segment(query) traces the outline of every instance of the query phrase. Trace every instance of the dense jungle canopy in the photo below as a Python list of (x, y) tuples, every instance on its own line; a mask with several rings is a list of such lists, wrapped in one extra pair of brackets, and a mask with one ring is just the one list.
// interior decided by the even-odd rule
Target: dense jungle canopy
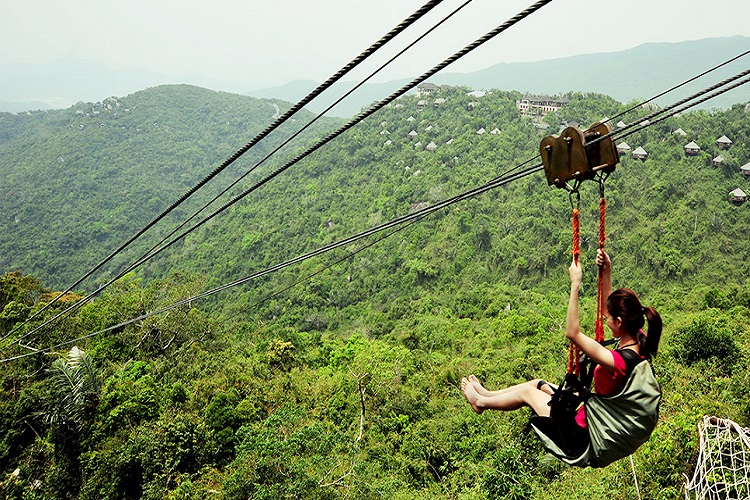
[[(472, 372), (493, 388), (537, 377), (558, 381), (564, 374), (567, 346), (564, 334), (570, 252), (570, 204), (566, 193), (549, 186), (540, 172), (434, 213), (376, 243), (373, 237), (156, 316), (47, 352), (3, 364), (0, 376), (0, 493), (7, 498), (455, 498), (635, 498), (636, 488), (630, 462), (624, 459), (600, 470), (570, 468), (549, 457), (526, 427), (528, 411), (474, 415), (458, 389), (460, 378)], [(291, 104), (181, 86), (165, 86), (60, 110), (0, 115), (0, 161), (5, 175), (0, 201), (0, 329), (2, 358), (29, 352), (12, 341), (41, 349), (96, 332), (269, 267), (481, 185), (537, 154), (541, 138), (573, 122), (585, 126), (631, 107), (600, 94), (569, 93), (560, 111), (533, 118), (518, 113), (520, 93), (447, 86), (428, 96), (406, 95), (323, 147), (120, 280), (79, 310), (36, 332), (32, 329), (118, 273), (313, 117), (303, 113), (261, 143), (85, 283), (17, 331), (13, 327), (27, 319), (258, 133)], [(730, 203), (728, 194), (737, 188), (750, 192), (740, 167), (750, 162), (750, 114), (745, 103), (725, 110), (685, 112), (625, 138), (628, 144), (648, 151), (645, 162), (625, 155), (607, 183), (607, 246), (613, 261), (614, 285), (631, 287), (662, 314), (666, 329), (654, 368), (664, 391), (660, 421), (651, 439), (633, 455), (639, 491), (644, 498), (681, 499), (684, 477), (692, 473), (697, 453), (697, 425), (703, 415), (717, 415), (750, 426), (750, 340), (750, 204)], [(593, 182), (581, 189), (584, 284), (583, 330), (594, 331), (598, 193)], [(235, 196), (343, 122), (326, 117), (228, 192)], [(617, 119), (636, 124), (651, 111), (639, 107)], [(692, 140), (702, 147), (698, 155), (686, 156), (684, 146)], [(716, 140), (725, 134), (733, 143), (721, 151)]]

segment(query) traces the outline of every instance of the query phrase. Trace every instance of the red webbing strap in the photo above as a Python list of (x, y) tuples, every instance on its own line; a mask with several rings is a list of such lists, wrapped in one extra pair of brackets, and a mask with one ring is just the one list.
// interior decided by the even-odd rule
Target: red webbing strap
[[(603, 318), (607, 297), (604, 297), (603, 288), (603, 271), (602, 267), (599, 267), (598, 272), (598, 280), (597, 306), (595, 328), (595, 339), (598, 343), (604, 340), (604, 322)], [(600, 197), (600, 212), (599, 235), (599, 248), (603, 250), (606, 239), (605, 226), (606, 201), (604, 197)]]
[(580, 221), (579, 212), (578, 208), (573, 208), (572, 213), (573, 240), (573, 248), (572, 253), (574, 258), (576, 262), (579, 262), (581, 252), (580, 247)]
[[(581, 252), (580, 247), (580, 220), (578, 208), (573, 208), (572, 213), (573, 239), (573, 249), (572, 251), (575, 262), (579, 262)], [(568, 373), (580, 376), (580, 352), (572, 341), (569, 346), (568, 367)]]

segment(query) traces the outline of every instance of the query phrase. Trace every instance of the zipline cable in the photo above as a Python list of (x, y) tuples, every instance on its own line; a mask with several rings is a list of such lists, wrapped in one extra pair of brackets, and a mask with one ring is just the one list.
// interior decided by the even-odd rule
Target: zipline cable
[(677, 89), (722, 67), (749, 54), (750, 54), (750, 49), (703, 72), (654, 96), (647, 100), (635, 105), (616, 115), (609, 119), (610, 122), (620, 117), (661, 97)]
[[(296, 286), (307, 281), (333, 267), (347, 260), (361, 252), (398, 232), (403, 230), (422, 220), (423, 216), (413, 219), (391, 232), (386, 234), (339, 259), (329, 264), (315, 272), (299, 279), (287, 286), (258, 300), (254, 305), (259, 305), (290, 290)], [(655, 100), (689, 83), (714, 71), (750, 53), (750, 50), (748, 50), (691, 78), (660, 93), (649, 99), (614, 116), (611, 120), (619, 117), (637, 108)], [(537, 156), (517, 165), (494, 179), (496, 181), (520, 168), (536, 159)], [(323, 115), (351, 93), (351, 91), (320, 114)], [(383, 65), (377, 71), (365, 79), (363, 83), (384, 67)], [(450, 15), (451, 16), (467, 4), (463, 4)], [(600, 245), (602, 239), (600, 234)], [(396, 57), (404, 52), (402, 51)], [(235, 314), (229, 317), (237, 316)]]
[[(443, 61), (419, 77), (407, 84), (378, 103), (357, 115), (347, 123), (317, 142), (237, 196), (200, 221), (166, 245), (168, 246), (195, 230), (259, 188), (332, 140), (338, 137), (357, 124), (381, 109), (391, 102), (433, 75), (480, 46), (550, 2), (553, 0), (539, 0), (534, 4)], [(165, 246), (151, 254), (151, 257), (165, 248)]]
[(0, 364), (48, 352), (98, 335), (116, 330), (151, 317), (191, 303), (275, 272), (338, 248), (351, 244), (361, 239), (395, 227), (421, 219), (434, 212), (458, 202), (471, 198), (488, 191), (542, 170), (542, 165), (538, 164), (523, 171), (508, 176), (496, 178), (483, 185), (460, 194), (429, 207), (395, 219), (357, 234), (327, 245), (279, 264), (270, 267), (242, 278), (177, 302), (110, 327), (45, 348), (35, 349), (31, 352), (11, 357), (0, 359)]
[[(616, 134), (620, 137), (624, 137), (631, 134), (647, 128), (668, 118), (715, 97), (749, 82), (750, 78), (737, 82), (726, 88), (717, 90), (712, 94), (708, 95), (693, 103), (686, 104), (681, 108), (676, 107), (678, 104), (687, 102), (694, 99), (701, 94), (702, 94), (723, 85), (728, 81), (733, 81), (738, 77), (733, 77), (711, 87), (688, 98), (682, 100), (677, 103), (649, 116), (652, 117), (662, 114), (668, 110), (673, 110), (672, 112), (664, 116), (653, 121), (647, 120), (642, 121), (641, 126), (625, 133), (625, 129), (624, 129), (602, 137), (601, 139), (606, 138), (607, 136)], [(525, 171), (524, 176), (534, 171), (539, 170), (540, 164)], [(523, 165), (529, 163), (533, 159), (532, 158), (508, 171), (511, 172)], [(500, 177), (484, 186), (486, 186), (494, 183), (504, 178)], [(317, 252), (314, 255), (304, 256), (303, 260), (317, 255)], [(393, 221), (397, 224), (404, 222), (400, 219)], [(243, 283), (239, 283), (229, 284), (233, 287)], [(435, 207), (442, 207), (442, 203), (434, 206)], [(288, 265), (298, 262), (296, 260), (289, 263)], [(217, 293), (222, 290), (217, 290), (212, 293)], [(279, 269), (272, 268), (271, 272)], [(428, 213), (431, 213), (428, 207)], [(744, 73), (740, 73), (739, 77)], [(38, 327), (35, 331), (42, 327)], [(20, 346), (20, 338), (18, 342)], [(382, 228), (378, 230), (384, 230)], [(368, 236), (371, 233), (367, 233)], [(254, 278), (259, 276), (253, 276)], [(35, 348), (27, 347), (31, 349)], [(476, 194), (470, 195), (475, 196)], [(171, 245), (174, 241), (170, 243)]]
[[(290, 138), (259, 162), (247, 172), (210, 201), (143, 255), (140, 259), (120, 273), (114, 278), (95, 291), (66, 309), (35, 329), (15, 341), (19, 342), (58, 318), (71, 312), (81, 307), (90, 301), (118, 279), (170, 246), (170, 244), (156, 251), (156, 249), (219, 198), (282, 147), (287, 144), (331, 109), (356, 90), (373, 76), (436, 28), (468, 4), (472, 0), (468, 0), (427, 32), (417, 39), (335, 102)], [(671, 88), (616, 115), (607, 121), (611, 121), (627, 113), (654, 100), (720, 68), (748, 54), (749, 50), (711, 68)], [(50, 303), (2, 337), (0, 341), (5, 339), (40, 313), (52, 303)], [(539, 154), (528, 160), (524, 164), (537, 159)], [(54, 299), (53, 303), (60, 298), (69, 289)], [(621, 133), (622, 129), (612, 133)], [(666, 111), (662, 109), (659, 113)], [(515, 168), (520, 168), (521, 164)]]
[[(298, 136), (333, 108), (354, 92), (399, 57), (468, 5), (473, 0), (467, 0), (431, 28), (404, 48), (320, 113), (312, 120), (259, 161), (252, 167), (174, 229), (133, 263), (96, 290), (78, 301), (15, 341), (20, 342), (40, 329), (63, 316), (73, 312), (92, 300), (115, 282), (170, 246), (160, 247), (162, 245), (206, 209), (272, 156)], [(0, 338), (1, 341), (8, 336)]]
[[(349, 259), (363, 251), (373, 246), (383, 240), (421, 221), (421, 217), (411, 220), (403, 225), (384, 235), (364, 245), (358, 249), (312, 273), (295, 281), (289, 285), (258, 300), (252, 305), (257, 306), (268, 301), (303, 283), (333, 267)], [(237, 316), (239, 313), (230, 314), (227, 319)]]
[[(483, 185), (465, 192), (426, 208), (398, 218), (339, 241), (322, 247), (316, 250), (221, 286), (132, 319), (111, 327), (48, 347), (8, 358), (0, 359), (0, 364), (44, 353), (105, 333), (121, 328), (131, 324), (188, 304), (277, 271), (340, 247), (354, 242), (360, 239), (401, 224), (423, 217), (460, 201), (472, 198), (490, 190), (520, 179), (536, 172), (543, 170), (542, 164), (537, 164), (518, 173), (498, 177)], [(735, 88), (750, 82), (749, 77), (724, 89), (720, 89), (710, 94), (693, 103), (685, 104), (682, 108), (669, 107), (670, 113), (653, 121), (646, 122), (624, 135), (629, 135), (652, 126), (675, 115)], [(515, 171), (519, 167), (515, 167), (508, 172)]]
[(376, 42), (292, 107), (244, 146), (236, 152), (189, 190), (159, 215), (132, 236), (54, 299), (13, 329), (0, 339), (3, 340), (43, 312), (65, 295), (70, 292), (141, 236), (165, 217), (197, 191), (233, 163), (261, 140), (331, 86), (377, 50), (399, 34), (444, 0), (430, 0)]
[[(408, 45), (370, 74), (355, 86), (321, 112), (309, 122), (264, 157), (237, 179), (234, 181), (177, 227), (149, 250), (142, 258), (146, 257), (204, 211), (261, 165), (321, 118), (328, 112), (361, 87), (372, 78), (412, 47), (427, 36), (470, 3), (473, 0), (467, 0), (427, 31)], [(134, 269), (138, 265), (132, 265), (119, 277)]]
[[(283, 172), (371, 115), (433, 75), (527, 17), (552, 1), (553, 0), (539, 0), (494, 29), (457, 52), (373, 106), (355, 116), (354, 118), (307, 149), (258, 182), (249, 189), (238, 195), (208, 216), (170, 242), (148, 256), (149, 259), (167, 248), (204, 224)], [(37, 331), (41, 326), (34, 329), (15, 341), (19, 342)], [(32, 319), (32, 316), (22, 324), (12, 330), (6, 337)], [(35, 314), (36, 316), (52, 304), (51, 302)], [(136, 265), (140, 265), (144, 259), (140, 259)]]
[[(700, 96), (729, 82), (733, 81), (745, 74), (750, 73), (750, 69), (711, 87), (682, 100), (675, 104), (653, 113), (644, 119), (641, 126), (635, 129), (628, 131), (633, 125), (627, 127), (603, 136), (595, 141), (601, 140), (610, 136), (616, 136), (621, 138), (644, 129), (674, 115), (742, 85), (750, 81), (750, 77), (744, 80), (736, 83), (724, 89), (717, 90), (713, 93), (693, 103), (684, 105), (684, 107), (677, 109), (678, 105), (688, 102)], [(16, 341), (20, 346), (20, 341), (42, 328), (61, 315), (61, 314), (39, 326)], [(663, 117), (653, 121), (651, 119), (670, 110), (676, 110), (675, 111)], [(510, 172), (536, 159), (532, 158), (508, 171)], [(159, 253), (179, 240), (175, 239), (167, 245), (159, 249)], [(185, 237), (187, 232), (179, 237)]]
[[(658, 116), (700, 97), (705, 95), (741, 78), (750, 74), (750, 69), (749, 69), (696, 93), (662, 109), (656, 111), (640, 119), (638, 123), (650, 122)], [(642, 127), (630, 132), (626, 132), (638, 124), (633, 123), (596, 138), (586, 145), (595, 144), (603, 140), (610, 138), (622, 138), (642, 129)], [(747, 79), (718, 91), (693, 103), (682, 109), (688, 109), (735, 88), (747, 83)], [(667, 118), (678, 113), (670, 113), (664, 118), (659, 119), (652, 123), (660, 122)]]
[[(615, 115), (611, 118), (607, 118), (604, 122), (610, 122), (630, 112), (691, 82), (716, 70), (740, 58), (750, 54), (750, 49), (701, 73), (670, 88)], [(714, 88), (716, 88), (742, 77), (749, 72), (744, 72), (727, 79), (709, 89), (705, 89), (687, 98), (672, 106), (673, 107), (704, 94)], [(615, 130), (610, 134), (592, 141), (591, 145), (608, 137), (615, 137), (622, 131), (630, 127), (634, 126), (634, 124)], [(538, 154), (516, 167), (517, 168), (525, 164), (537, 159), (541, 156)], [(653, 115), (658, 115), (670, 109), (667, 108), (656, 111)], [(649, 119), (649, 117), (644, 117), (639, 122)]]
[[(665, 116), (657, 118), (649, 123), (644, 123), (642, 121), (639, 127), (624, 133), (616, 135), (620, 138), (626, 137), (665, 120), (671, 117), (720, 95), (750, 82), (750, 77), (748, 77), (743, 80), (738, 81), (726, 88), (717, 90), (711, 94), (700, 99), (693, 103), (687, 104), (679, 108), (674, 109), (671, 113)], [(608, 137), (609, 133), (601, 138)]]

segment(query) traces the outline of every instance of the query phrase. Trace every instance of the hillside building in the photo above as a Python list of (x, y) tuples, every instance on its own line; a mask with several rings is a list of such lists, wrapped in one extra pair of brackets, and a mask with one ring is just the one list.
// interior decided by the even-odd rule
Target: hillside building
[(742, 189), (738, 188), (729, 193), (729, 198), (730, 202), (734, 203), (739, 205), (743, 203), (747, 200), (747, 195)]
[(555, 98), (547, 96), (530, 95), (526, 95), (516, 102), (517, 108), (522, 114), (539, 115), (544, 115), (550, 112), (555, 112), (570, 101), (564, 98)]
[(618, 154), (622, 156), (626, 155), (631, 151), (631, 147), (625, 142), (624, 141), (620, 143), (616, 146), (616, 147)]
[(712, 163), (713, 166), (715, 167), (719, 167), (725, 160), (725, 158), (721, 155), (716, 156), (718, 157), (713, 158)]
[(642, 161), (646, 160), (648, 156), (648, 153), (640, 146), (633, 150), (631, 157), (634, 159), (638, 159)]
[(674, 135), (682, 137), (686, 137), (687, 135), (687, 134), (682, 128), (678, 128), (673, 132), (673, 136)]
[(436, 92), (440, 91), (440, 86), (432, 83), (426, 82), (422, 82), (417, 87), (417, 94), (421, 96), (430, 94)]
[(743, 175), (747, 177), (750, 177), (750, 163), (746, 163), (748, 164), (743, 165), (740, 169)]
[(685, 154), (688, 156), (696, 156), (700, 153), (701, 149), (699, 145), (698, 146), (695, 142), (691, 142), (687, 144), (684, 146)]
[(722, 135), (719, 139), (716, 140), (716, 143), (719, 149), (723, 150), (727, 150), (731, 148), (732, 142), (726, 135)]

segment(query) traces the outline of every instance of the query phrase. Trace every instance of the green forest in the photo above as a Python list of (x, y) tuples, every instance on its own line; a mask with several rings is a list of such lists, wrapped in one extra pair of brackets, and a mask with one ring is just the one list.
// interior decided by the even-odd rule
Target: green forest
[[(0, 203), (0, 354), (4, 360), (0, 375), (0, 497), (12, 499), (198, 499), (355, 498), (434, 499), (681, 498), (698, 456), (697, 424), (709, 414), (750, 426), (750, 238), (750, 204), (731, 203), (730, 191), (750, 188), (739, 167), (750, 162), (750, 106), (685, 112), (623, 138), (630, 147), (648, 151), (645, 162), (625, 155), (607, 182), (607, 249), (612, 258), (614, 287), (631, 287), (663, 316), (665, 329), (654, 369), (663, 391), (660, 420), (650, 440), (632, 456), (600, 469), (570, 467), (548, 455), (527, 425), (530, 411), (474, 413), (461, 395), (460, 378), (474, 373), (491, 389), (537, 378), (559, 382), (565, 373), (568, 344), (564, 333), (572, 236), (568, 193), (548, 185), (542, 171), (439, 211), (388, 235), (378, 234), (269, 274), (261, 271), (479, 186), (537, 156), (541, 139), (574, 122), (584, 127), (606, 117), (639, 124), (652, 110), (595, 93), (568, 93), (566, 106), (543, 117), (520, 116), (515, 104), (523, 94), (496, 90), (480, 95), (465, 87), (445, 87), (429, 96), (405, 95), (259, 187), (70, 314), (36, 328), (117, 275), (243, 173), (253, 170), (205, 213), (250, 188), (345, 121), (321, 118), (266, 162), (256, 164), (314, 117), (303, 112), (274, 132), (73, 291), (60, 293), (292, 106), (286, 102), (251, 98), (182, 85), (157, 87), (63, 110), (0, 115), (0, 157), (6, 181)], [(599, 190), (594, 182), (581, 187), (582, 329), (594, 336)], [(255, 273), (261, 276), (211, 296), (111, 330), (119, 324)], [(688, 157), (683, 147), (694, 140), (702, 149)], [(715, 140), (726, 134), (733, 143), (721, 151)], [(24, 321), (55, 299), (53, 304), (28, 322)]]

